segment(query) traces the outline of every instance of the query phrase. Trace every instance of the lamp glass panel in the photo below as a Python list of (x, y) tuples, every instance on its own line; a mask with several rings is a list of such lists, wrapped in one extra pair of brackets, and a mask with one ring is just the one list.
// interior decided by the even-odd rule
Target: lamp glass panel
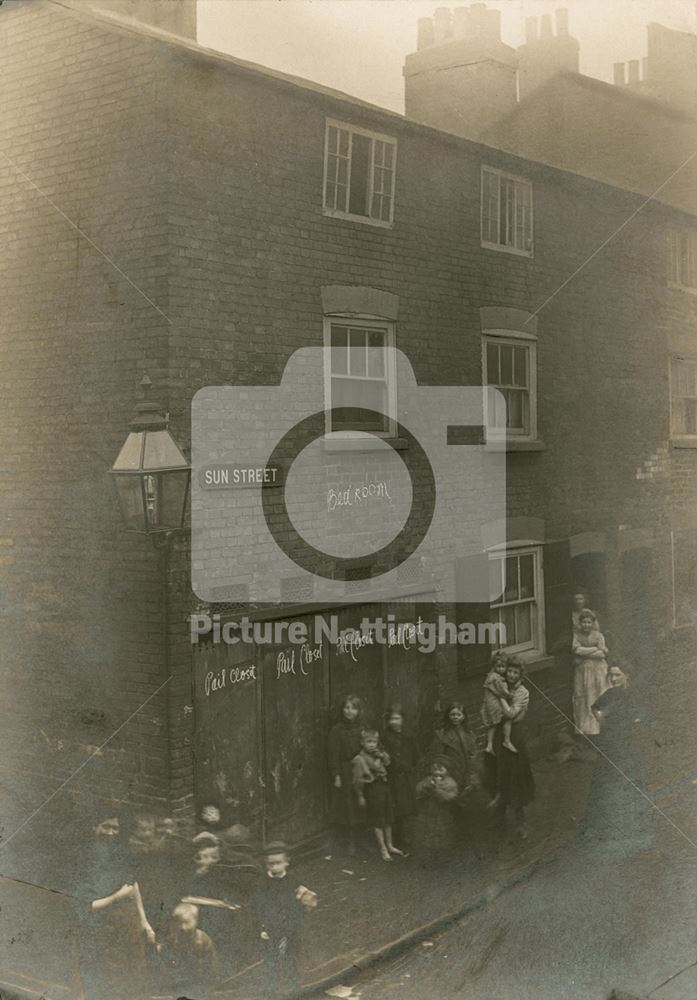
[(143, 437), (143, 432), (132, 432), (128, 436), (113, 466), (112, 467), (114, 471), (137, 471), (141, 466), (141, 460)]
[(146, 436), (143, 463), (144, 470), (156, 470), (172, 468), (188, 468), (188, 463), (168, 430), (164, 429), (156, 431), (149, 431)]
[(189, 469), (180, 471), (164, 473), (157, 477), (159, 481), (159, 507), (158, 514), (160, 522), (157, 527), (172, 529), (181, 527), (183, 522), (189, 482)]
[(141, 477), (134, 475), (117, 475), (114, 477), (122, 514), (124, 521), (129, 529), (143, 531), (147, 528), (145, 515)]

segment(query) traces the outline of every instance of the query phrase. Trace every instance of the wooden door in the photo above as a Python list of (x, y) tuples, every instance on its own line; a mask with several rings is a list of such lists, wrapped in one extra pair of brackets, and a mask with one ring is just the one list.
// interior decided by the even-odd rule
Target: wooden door
[(195, 769), (195, 793), (197, 812), (207, 803), (219, 806), (224, 823), (240, 822), (249, 827), (258, 837), (261, 833), (263, 800), (260, 767), (258, 716), (259, 680), (251, 646), (204, 643), (200, 643), (193, 646), (195, 733), (194, 753)]
[(326, 642), (309, 642), (303, 645), (274, 645), (259, 647), (259, 660), (263, 689), (263, 775), (265, 799), (265, 836), (267, 841), (279, 839), (292, 843), (308, 840), (325, 830), (327, 825), (327, 774), (326, 741), (327, 721), (326, 698), (328, 658)]

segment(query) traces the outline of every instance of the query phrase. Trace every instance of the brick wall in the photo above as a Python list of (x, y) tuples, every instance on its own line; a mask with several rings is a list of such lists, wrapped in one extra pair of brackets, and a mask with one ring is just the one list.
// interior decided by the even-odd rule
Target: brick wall
[[(293, 349), (322, 343), (322, 285), (366, 285), (399, 296), (398, 341), (424, 385), (479, 383), (481, 376), (480, 307), (505, 306), (537, 312), (540, 451), (508, 455), (508, 515), (539, 518), (549, 542), (597, 531), (608, 536), (610, 574), (617, 576), (619, 527), (648, 532), (655, 541), (653, 595), (661, 661), (676, 660), (673, 689), (680, 692), (691, 649), (666, 623), (666, 506), (672, 484), (685, 507), (696, 493), (690, 454), (669, 458), (667, 475), (637, 479), (637, 472), (668, 444), (667, 336), (678, 327), (691, 331), (695, 303), (666, 290), (661, 279), (663, 209), (651, 205), (592, 256), (640, 204), (635, 196), (408, 124), (394, 117), (262, 76), (201, 53), (78, 16), (46, 2), (7, 5), (0, 13), (6, 63), (0, 103), (0, 148), (14, 164), (0, 176), (0, 228), (7, 250), (0, 260), (3, 293), (2, 498), (6, 517), (0, 547), (2, 612), (11, 640), (2, 644), (4, 767), (36, 771), (36, 801), (49, 781), (62, 779), (124, 722), (125, 726), (74, 783), (103, 795), (147, 799), (166, 796), (184, 814), (191, 808), (193, 785), (191, 655), (186, 617), (193, 606), (186, 541), (178, 541), (165, 568), (143, 539), (132, 539), (122, 530), (107, 473), (125, 435), (142, 370), (147, 369), (180, 443), (187, 444), (191, 398), (202, 385), (276, 383)], [(399, 138), (395, 227), (386, 229), (322, 215), (323, 127), (327, 116)], [(529, 259), (479, 248), (479, 179), (482, 162), (530, 178), (534, 184), (535, 256)], [(465, 668), (459, 679), (449, 658), (443, 687), (478, 702), (479, 675)], [(568, 678), (550, 665), (535, 678), (552, 700), (568, 707)], [(164, 644), (162, 573), (167, 572), (168, 634)], [(134, 719), (126, 720), (172, 673), (172, 680)], [(559, 716), (541, 699), (538, 729)], [(122, 273), (77, 232), (61, 212), (81, 228)], [(10, 813), (23, 817), (10, 795)]]

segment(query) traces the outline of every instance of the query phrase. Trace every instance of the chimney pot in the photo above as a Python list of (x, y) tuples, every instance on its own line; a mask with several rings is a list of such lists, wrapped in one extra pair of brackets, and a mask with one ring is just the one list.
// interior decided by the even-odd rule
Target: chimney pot
[(536, 42), (538, 39), (538, 20), (536, 16), (525, 17), (525, 31), (526, 43), (530, 44)]
[(540, 21), (540, 32), (539, 34), (540, 40), (553, 37), (551, 15), (542, 15)]
[(445, 41), (452, 36), (452, 23), (451, 10), (446, 7), (442, 7), (435, 10), (433, 19), (435, 39), (436, 43)]
[(564, 8), (555, 11), (556, 31), (557, 36), (568, 35), (569, 15), (568, 9)]
[(613, 64), (613, 72), (614, 84), (620, 86), (625, 85), (625, 62), (618, 62)]
[(426, 48), (434, 44), (435, 38), (433, 20), (429, 17), (424, 17), (417, 20), (417, 51)]
[(639, 60), (630, 60), (628, 63), (628, 81), (630, 84), (639, 82)]

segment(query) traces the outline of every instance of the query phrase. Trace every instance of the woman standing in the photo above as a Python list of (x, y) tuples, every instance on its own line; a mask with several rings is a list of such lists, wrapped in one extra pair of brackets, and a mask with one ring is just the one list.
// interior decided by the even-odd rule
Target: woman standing
[(510, 739), (515, 751), (503, 747), (502, 723), (497, 728), (494, 740), (494, 756), (484, 753), (484, 784), (492, 799), (491, 806), (496, 806), (501, 825), (505, 825), (507, 809), (512, 809), (515, 814), (517, 833), (524, 840), (527, 836), (525, 821), (525, 807), (535, 798), (535, 784), (525, 740), (523, 722), (529, 706), (529, 691), (522, 683), (524, 668), (517, 656), (511, 656), (506, 671), (506, 681), (509, 691), (508, 701), (501, 700), (503, 715), (512, 722)]
[(328, 755), (329, 771), (332, 783), (332, 819), (337, 830), (345, 839), (349, 855), (355, 854), (355, 828), (360, 820), (357, 814), (357, 805), (354, 792), (352, 762), (361, 749), (361, 733), (363, 726), (363, 708), (361, 700), (355, 694), (349, 694), (343, 700), (339, 719), (330, 731), (328, 741)]
[(582, 612), (589, 613), (592, 615), (595, 629), (599, 629), (599, 626), (596, 613), (589, 608), (590, 601), (588, 593), (580, 590), (573, 594), (571, 619), (572, 621), (572, 632), (575, 636), (580, 627), (580, 617)]
[(579, 616), (579, 628), (573, 639), (574, 668), (573, 699), (574, 722), (578, 732), (587, 735), (597, 735), (600, 731), (599, 723), (592, 711), (592, 705), (608, 688), (607, 677), (608, 669), (606, 659), (607, 649), (603, 635), (598, 631), (592, 610), (584, 609)]
[(653, 819), (651, 806), (644, 792), (644, 770), (640, 740), (643, 728), (649, 723), (647, 710), (638, 698), (627, 673), (614, 663), (608, 671), (609, 688), (592, 704), (592, 711), (600, 726), (600, 734), (595, 742), (602, 754), (595, 763), (593, 782), (589, 804), (596, 819), (597, 830), (605, 836), (633, 842), (640, 850), (649, 845), (653, 832)]

